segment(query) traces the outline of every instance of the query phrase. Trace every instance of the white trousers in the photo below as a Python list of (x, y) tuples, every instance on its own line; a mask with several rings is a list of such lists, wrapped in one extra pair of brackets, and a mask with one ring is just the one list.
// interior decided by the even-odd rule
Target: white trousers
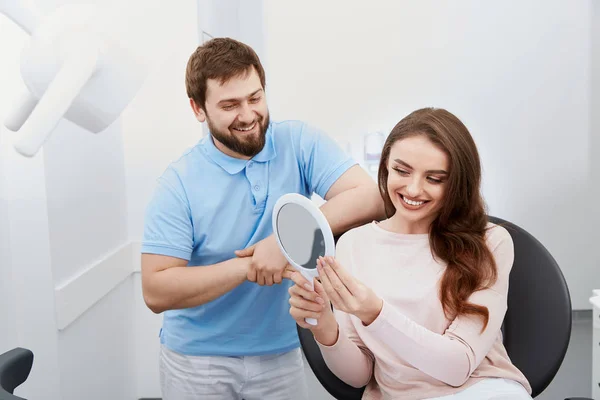
[(433, 398), (428, 400), (531, 400), (532, 398), (521, 384), (511, 380), (496, 378), (484, 379), (464, 390), (458, 393), (451, 395)]
[(286, 353), (261, 356), (246, 356), (234, 357), (212, 356), (189, 356), (180, 354), (170, 350), (161, 345), (159, 366), (162, 395), (164, 400), (196, 400), (200, 399), (221, 400), (308, 400), (308, 394), (301, 351), (299, 348)]

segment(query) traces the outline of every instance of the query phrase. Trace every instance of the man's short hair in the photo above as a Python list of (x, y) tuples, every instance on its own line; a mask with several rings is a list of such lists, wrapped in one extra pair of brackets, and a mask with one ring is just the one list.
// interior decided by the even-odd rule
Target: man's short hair
[(208, 78), (218, 80), (221, 85), (234, 77), (248, 75), (253, 67), (258, 74), (263, 90), (265, 86), (265, 73), (259, 58), (255, 51), (250, 46), (230, 38), (214, 38), (199, 46), (188, 60), (185, 83), (188, 97), (194, 100), (196, 104), (205, 110), (207, 85)]

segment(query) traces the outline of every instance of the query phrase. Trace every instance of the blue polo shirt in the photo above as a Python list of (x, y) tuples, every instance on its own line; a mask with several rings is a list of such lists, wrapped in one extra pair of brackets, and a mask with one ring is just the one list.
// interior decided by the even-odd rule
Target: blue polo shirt
[[(267, 130), (265, 146), (262, 151), (250, 160), (232, 158), (219, 151), (215, 146), (210, 135), (204, 138), (169, 166), (158, 180), (156, 189), (146, 211), (142, 253), (159, 254), (189, 260), (188, 267), (199, 268), (221, 262), (235, 257), (234, 251), (248, 247), (272, 234), (272, 210), (277, 199), (284, 194), (294, 192), (310, 197), (314, 193), (324, 197), (334, 182), (346, 171), (356, 163), (328, 136), (300, 121), (272, 122)], [(299, 346), (295, 322), (289, 314), (288, 289), (293, 283), (285, 278), (282, 284), (263, 286), (248, 281), (209, 303), (194, 308), (165, 311), (159, 340), (169, 349), (186, 355), (212, 355), (235, 356), (272, 354), (289, 351)]]

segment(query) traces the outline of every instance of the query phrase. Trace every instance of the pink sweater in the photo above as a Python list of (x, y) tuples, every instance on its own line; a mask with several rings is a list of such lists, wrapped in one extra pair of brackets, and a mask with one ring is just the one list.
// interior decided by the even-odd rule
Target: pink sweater
[(340, 379), (355, 387), (367, 386), (362, 399), (419, 399), (444, 396), (459, 392), (486, 377), (506, 378), (519, 382), (531, 394), (531, 387), (523, 374), (511, 362), (502, 343), (501, 325), (506, 312), (509, 275), (513, 263), (514, 255), (512, 239), (504, 228), (490, 224), (487, 237), (487, 243), (495, 258), (498, 270), (498, 279), (490, 289), (477, 292), (470, 297), (470, 302), (488, 307), (490, 316), (486, 330), (482, 334), (483, 318), (475, 316), (461, 316), (451, 321), (445, 317), (439, 297), (439, 285), (446, 265), (435, 260), (431, 253), (427, 234), (415, 235), (399, 234), (386, 231), (374, 222), (347, 232), (338, 241), (336, 257), (342, 266), (351, 272), (356, 278), (375, 291), (385, 301), (381, 313), (374, 322), (365, 327), (357, 317), (336, 310), (335, 315), (340, 327), (340, 333), (337, 342), (331, 346), (319, 345), (327, 365)]

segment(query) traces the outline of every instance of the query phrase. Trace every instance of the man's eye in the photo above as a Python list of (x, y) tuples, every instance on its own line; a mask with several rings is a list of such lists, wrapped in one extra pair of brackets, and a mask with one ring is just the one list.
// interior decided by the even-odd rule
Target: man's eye
[(250, 101), (250, 103), (254, 103), (252, 104), (258, 103), (261, 99), (261, 97), (254, 97), (256, 98), (251, 98)]
[(224, 110), (230, 110), (234, 109), (235, 106), (233, 105), (226, 105), (221, 108)]

